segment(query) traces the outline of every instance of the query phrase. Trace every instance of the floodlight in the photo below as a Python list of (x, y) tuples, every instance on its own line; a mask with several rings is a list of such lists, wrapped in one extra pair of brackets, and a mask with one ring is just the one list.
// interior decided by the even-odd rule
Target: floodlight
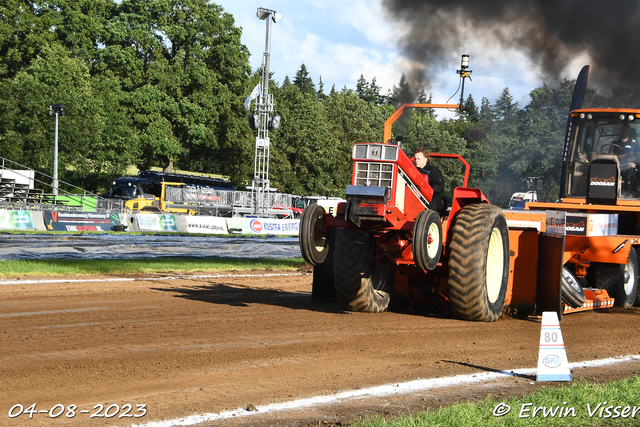
[(271, 130), (275, 130), (279, 129), (281, 121), (281, 116), (277, 115), (274, 115), (269, 121), (269, 129)]
[(261, 128), (261, 120), (260, 115), (256, 114), (253, 114), (248, 116), (249, 125), (252, 130), (256, 130)]
[(274, 15), (272, 17), (273, 22), (275, 23), (280, 19), (284, 16), (283, 15), (276, 13), (274, 13)]
[(463, 54), (462, 56), (461, 65), (461, 69), (464, 70), (468, 68), (469, 66), (469, 55), (467, 54)]
[(61, 104), (51, 104), (48, 106), (49, 108), (50, 115), (57, 114), (61, 115), (65, 115), (65, 107)]
[(264, 20), (268, 18), (272, 11), (267, 9), (262, 8), (258, 8), (257, 11), (257, 17), (262, 20)]

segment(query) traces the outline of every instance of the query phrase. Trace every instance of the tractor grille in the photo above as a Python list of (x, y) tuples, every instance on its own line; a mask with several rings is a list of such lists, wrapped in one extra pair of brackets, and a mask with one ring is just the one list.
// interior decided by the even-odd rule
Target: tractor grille
[(393, 164), (385, 163), (376, 163), (356, 162), (356, 176), (355, 185), (366, 186), (392, 187), (393, 175)]
[(362, 160), (373, 159), (395, 161), (398, 157), (398, 146), (385, 144), (356, 144), (354, 146), (352, 155), (354, 159), (364, 159)]

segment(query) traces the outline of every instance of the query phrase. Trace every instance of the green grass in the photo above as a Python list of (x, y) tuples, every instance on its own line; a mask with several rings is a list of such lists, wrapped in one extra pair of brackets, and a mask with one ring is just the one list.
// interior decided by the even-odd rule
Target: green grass
[(294, 271), (303, 265), (303, 258), (281, 259), (222, 259), (180, 258), (156, 258), (152, 259), (120, 259), (98, 260), (56, 259), (44, 260), (0, 261), (0, 277), (25, 276), (87, 275), (92, 274), (138, 274), (172, 272), (178, 273), (215, 272), (230, 270), (273, 269)]
[[(428, 411), (413, 415), (385, 419), (380, 417), (366, 420), (352, 426), (363, 427), (428, 427), (461, 426), (465, 427), (486, 426), (495, 427), (528, 426), (556, 426), (560, 427), (587, 426), (635, 426), (640, 424), (640, 377), (636, 376), (605, 384), (590, 384), (585, 379), (576, 380), (572, 385), (560, 387), (545, 386), (536, 392), (522, 397), (514, 397), (501, 401), (490, 397), (478, 403), (465, 403)], [(556, 416), (544, 416), (542, 411), (533, 416), (534, 407), (544, 407), (548, 410), (559, 408), (556, 412)], [(498, 417), (493, 414), (499, 404), (508, 406), (512, 409), (506, 415)], [(623, 418), (625, 407), (629, 407), (627, 416)], [(634, 408), (637, 408), (636, 415), (632, 417)], [(575, 418), (571, 412), (570, 408), (574, 408)]]

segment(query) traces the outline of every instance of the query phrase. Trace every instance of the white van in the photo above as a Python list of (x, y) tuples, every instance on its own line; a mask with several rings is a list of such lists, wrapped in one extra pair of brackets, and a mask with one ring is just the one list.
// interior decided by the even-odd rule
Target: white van
[(536, 191), (528, 191), (526, 192), (515, 192), (511, 197), (509, 204), (509, 209), (518, 209), (524, 207), (514, 207), (522, 202), (537, 202), (538, 200)]

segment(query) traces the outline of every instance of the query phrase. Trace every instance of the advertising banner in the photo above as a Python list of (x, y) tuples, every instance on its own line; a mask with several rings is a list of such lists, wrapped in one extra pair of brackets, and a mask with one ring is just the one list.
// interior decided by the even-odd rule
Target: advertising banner
[(284, 235), (289, 235), (294, 236), (299, 234), (299, 219), (280, 219), (258, 218), (231, 218), (227, 220), (229, 233), (234, 234), (261, 234)]
[(34, 229), (33, 221), (32, 219), (31, 212), (27, 210), (6, 210), (0, 209), (0, 230), (19, 230)]
[(190, 233), (221, 234), (228, 234), (227, 221), (223, 218), (204, 216), (187, 216), (186, 219), (187, 231)]
[(178, 231), (177, 221), (176, 220), (175, 215), (167, 214), (162, 214), (158, 215), (154, 214), (138, 214), (136, 217), (138, 222), (139, 230), (142, 231)]
[(570, 235), (593, 236), (614, 236), (618, 234), (618, 214), (599, 214), (577, 213), (570, 214), (567, 214), (567, 234)]
[(48, 231), (113, 231), (115, 225), (120, 225), (120, 220), (118, 214), (88, 212), (72, 211), (43, 211), (43, 216), (46, 227)]
[(566, 212), (558, 211), (546, 211), (546, 233), (554, 235), (563, 236), (566, 234)]

